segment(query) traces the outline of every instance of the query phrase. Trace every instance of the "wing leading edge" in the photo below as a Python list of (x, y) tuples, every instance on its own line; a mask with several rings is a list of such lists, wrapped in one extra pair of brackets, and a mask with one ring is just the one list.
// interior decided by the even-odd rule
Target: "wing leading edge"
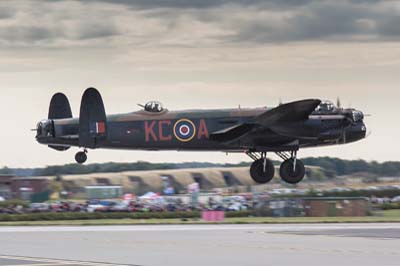
[(210, 139), (222, 142), (229, 142), (237, 140), (243, 137), (256, 128), (271, 129), (275, 126), (282, 125), (289, 122), (295, 122), (302, 121), (308, 119), (309, 115), (314, 111), (321, 102), (320, 100), (316, 99), (310, 99), (306, 100), (297, 101), (281, 105), (273, 109), (267, 111), (260, 115), (255, 118), (253, 123), (249, 123), (239, 124), (213, 133), (210, 135)]

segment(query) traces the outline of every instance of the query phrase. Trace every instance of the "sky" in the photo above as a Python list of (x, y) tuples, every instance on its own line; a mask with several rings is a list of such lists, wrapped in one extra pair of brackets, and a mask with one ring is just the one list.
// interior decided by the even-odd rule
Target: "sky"
[[(159, 99), (168, 109), (254, 107), (278, 105), (280, 99), (284, 102), (306, 98), (319, 98), (335, 101), (338, 96), (344, 106), (359, 109), (370, 115), (365, 122), (371, 135), (363, 141), (347, 145), (302, 150), (298, 156), (332, 156), (347, 159), (362, 159), (370, 161), (400, 160), (399, 144), (400, 126), (400, 2), (372, 0), (315, 1), (311, 0), (250, 0), (246, 1), (210, 0), (113, 0), (53, 0), (0, 1), (0, 120), (2, 124), (0, 134), (0, 167), (34, 167), (74, 162), (75, 149), (65, 152), (57, 152), (35, 142), (33, 129), (38, 121), (46, 117), (51, 96), (60, 90), (69, 97), (74, 115), (78, 114), (81, 94), (88, 87), (96, 87), (103, 95), (107, 113), (122, 113), (138, 110), (137, 104)], [(162, 152), (93, 150), (89, 152), (89, 163), (145, 161), (158, 162), (206, 161), (225, 163), (251, 160), (242, 154)]]

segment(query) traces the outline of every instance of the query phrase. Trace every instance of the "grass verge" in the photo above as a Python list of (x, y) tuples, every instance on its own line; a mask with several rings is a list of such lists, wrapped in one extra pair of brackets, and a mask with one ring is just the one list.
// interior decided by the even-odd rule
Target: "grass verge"
[[(306, 217), (284, 218), (260, 217), (232, 218), (228, 218), (223, 222), (217, 224), (277, 224), (312, 223), (379, 223), (400, 222), (400, 211), (395, 213), (386, 211), (378, 216), (356, 217)], [(189, 219), (185, 220), (179, 219), (99, 219), (97, 220), (83, 220), (57, 221), (24, 221), (0, 222), (0, 226), (78, 226), (123, 225), (164, 225), (187, 224), (216, 224), (216, 223), (205, 222), (199, 219)]]

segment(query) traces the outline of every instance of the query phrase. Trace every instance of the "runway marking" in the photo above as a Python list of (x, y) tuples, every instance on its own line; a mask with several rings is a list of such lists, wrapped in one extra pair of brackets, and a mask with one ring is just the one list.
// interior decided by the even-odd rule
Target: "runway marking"
[(61, 264), (50, 263), (52, 264), (21, 264), (5, 265), (0, 265), (3, 266), (57, 266)]
[(58, 259), (46, 258), (30, 257), (20, 256), (4, 255), (0, 255), (0, 259), (5, 259), (25, 261), (30, 261), (39, 262), (39, 263), (30, 264), (26, 264), (4, 265), (0, 265), (3, 266), (53, 266), (68, 265), (91, 266), (141, 266), (143, 265), (127, 264), (121, 264), (105, 262), (86, 261), (70, 260)]
[(160, 232), (197, 231), (250, 231), (261, 230), (269, 232), (290, 231), (296, 232), (300, 231), (309, 230), (314, 231), (331, 229), (329, 230), (340, 229), (342, 230), (347, 229), (400, 229), (400, 224), (342, 224), (338, 225), (334, 224), (302, 224), (258, 225), (145, 225), (123, 226), (89, 226), (85, 227), (75, 226), (51, 226), (15, 227), (0, 227), (0, 233), (22, 233), (33, 232), (31, 233), (40, 232), (136, 232), (140, 231), (147, 232)]

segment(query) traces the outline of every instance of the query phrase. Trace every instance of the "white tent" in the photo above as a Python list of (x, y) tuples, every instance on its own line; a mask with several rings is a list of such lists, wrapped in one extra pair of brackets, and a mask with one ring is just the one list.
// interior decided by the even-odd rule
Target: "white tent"
[(147, 193), (140, 197), (139, 198), (140, 201), (155, 203), (163, 203), (164, 199), (164, 198), (156, 193), (152, 192), (147, 192)]

